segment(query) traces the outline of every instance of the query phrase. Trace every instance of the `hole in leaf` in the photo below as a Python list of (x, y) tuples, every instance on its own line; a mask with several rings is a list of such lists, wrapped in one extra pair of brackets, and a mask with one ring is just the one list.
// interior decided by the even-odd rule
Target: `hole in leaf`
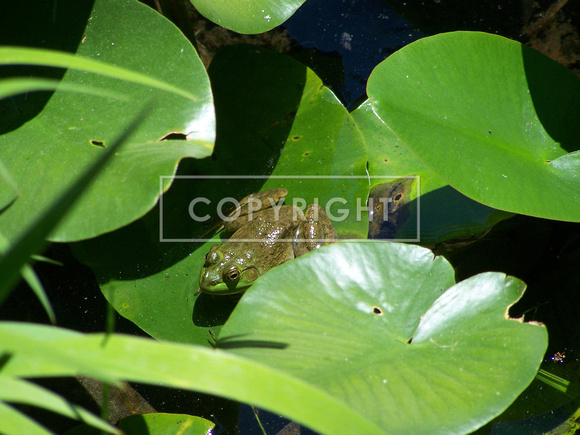
[(386, 163), (390, 162), (388, 160), (388, 159), (387, 160), (386, 158), (382, 160)]
[(185, 135), (181, 133), (170, 133), (161, 139), (162, 141), (167, 140), (186, 140), (186, 135)]
[(383, 314), (383, 312), (379, 307), (375, 306), (374, 306), (372, 312), (373, 310), (373, 314), (380, 316), (384, 315)]
[(304, 156), (308, 156), (311, 154), (308, 152), (306, 152), (302, 155)]
[(91, 140), (90, 143), (94, 146), (100, 147), (102, 148), (106, 148), (106, 146), (103, 141), (93, 140)]
[(297, 141), (301, 139), (301, 136), (300, 136), (296, 135), (298, 136), (294, 136), (293, 135), (292, 140)]
[(393, 199), (394, 202), (397, 202), (401, 200), (403, 196), (401, 193), (398, 193)]

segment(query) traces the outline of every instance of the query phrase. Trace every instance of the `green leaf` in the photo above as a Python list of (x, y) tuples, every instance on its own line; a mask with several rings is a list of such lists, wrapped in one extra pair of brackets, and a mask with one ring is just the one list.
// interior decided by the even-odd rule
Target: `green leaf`
[(5, 168), (4, 164), (0, 160), (0, 211), (4, 209), (9, 205), (16, 199), (17, 195), (17, 188), (13, 179)]
[[(45, 310), (52, 324), (56, 323), (56, 320), (54, 312), (43, 287), (35, 272), (29, 264), (25, 264), (20, 267), (20, 272), (22, 276), (33, 291)], [(0, 233), (0, 258), (5, 254), (9, 246), (8, 240)], [(0, 295), (0, 301), (2, 298)]]
[[(19, 189), (20, 196), (0, 217), (0, 229), (14, 239), (30, 221), (30, 210), (39, 208), (55, 199), (71, 181), (102, 153), (125, 126), (152, 99), (158, 99), (158, 104), (131, 138), (129, 143), (109, 164), (107, 169), (65, 219), (51, 238), (57, 241), (70, 241), (92, 237), (124, 226), (142, 216), (154, 207), (160, 194), (169, 187), (170, 182), (160, 186), (160, 176), (174, 174), (179, 161), (186, 157), (202, 158), (211, 155), (215, 133), (214, 109), (208, 77), (194, 48), (174, 25), (146, 6), (136, 1), (97, 0), (75, 55), (59, 52), (25, 48), (7, 47), (0, 49), (0, 63), (8, 64), (45, 65), (68, 69), (56, 91), (47, 102), (30, 99), (13, 99), (6, 104), (7, 110), (16, 106), (21, 114), (11, 121), (11, 130), (0, 137), (0, 157)], [(178, 134), (183, 140), (161, 140), (171, 134)], [(122, 95), (127, 102), (105, 96), (112, 94)], [(80, 87), (87, 89), (84, 94), (68, 91)], [(42, 88), (42, 83), (30, 82), (31, 89)], [(39, 113), (30, 120), (30, 113)]]
[(51, 433), (28, 417), (10, 406), (0, 402), (0, 418), (2, 433), (6, 435), (20, 435), (24, 433), (32, 435), (50, 435)]
[[(89, 88), (80, 84), (68, 83), (64, 83), (58, 80), (48, 79), (19, 78), (0, 80), (0, 99), (14, 96), (19, 94), (40, 91), (53, 91), (58, 89), (62, 91), (77, 92), (107, 98), (129, 101), (128, 97), (120, 93), (94, 87)], [(9, 63), (14, 61), (14, 57), (9, 56), (9, 54), (21, 53), (26, 53), (26, 58), (31, 65), (36, 59), (35, 55), (42, 54), (44, 59), (48, 51), (42, 50), (36, 50), (18, 49), (14, 50), (5, 48), (0, 48), (0, 58), (9, 59)], [(50, 51), (51, 55), (58, 56), (64, 54), (58, 52)], [(83, 60), (80, 60), (77, 64), (84, 65)]]
[[(120, 335), (85, 335), (52, 327), (6, 322), (0, 322), (0, 348), (12, 354), (1, 369), (3, 375), (24, 377), (65, 376), (81, 374), (99, 379), (115, 377), (125, 379), (129, 381), (187, 389), (213, 394), (252, 404), (284, 415), (323, 433), (383, 433), (372, 423), (367, 421), (342, 402), (303, 381), (258, 363), (218, 350)], [(34, 352), (34, 343), (38, 343), (38, 350)], [(44, 346), (50, 346), (51, 350), (47, 353)]]
[[(120, 420), (118, 424), (124, 435), (140, 435), (144, 433), (152, 435), (161, 435), (169, 433), (198, 435), (196, 434), (210, 434), (216, 425), (208, 420), (198, 417), (185, 414), (151, 413), (145, 414), (132, 415)], [(63, 434), (65, 435), (99, 435), (101, 432), (85, 424), (74, 427)]]
[(51, 323), (56, 325), (56, 319), (54, 311), (42, 284), (34, 270), (30, 265), (26, 264), (21, 269), (22, 276), (34, 293), (40, 302), (48, 316)]
[[(30, 218), (31, 222), (24, 228), (24, 232), (11, 244), (0, 238), (0, 243), (9, 245), (3, 250), (0, 260), (0, 272), (2, 276), (0, 283), (0, 303), (6, 298), (19, 277), (19, 272), (33, 253), (41, 251), (47, 244), (46, 238), (52, 232), (64, 215), (75, 203), (91, 184), (96, 176), (104, 169), (107, 163), (125, 141), (134, 131), (142, 120), (147, 107), (139, 115), (111, 145), (109, 149), (98, 157), (60, 196), (56, 198), (38, 213), (31, 214)], [(47, 310), (50, 316), (52, 311), (41, 287), (39, 297), (48, 306)]]
[(376, 115), (372, 110), (371, 103), (367, 100), (351, 113), (365, 139), (369, 156), (368, 170), (371, 176), (386, 176), (382, 179), (372, 178), (373, 185), (401, 182), (400, 176), (418, 176), (419, 180), (410, 188), (406, 200), (409, 204), (408, 219), (402, 222), (397, 221), (397, 232), (394, 236), (399, 239), (410, 239), (417, 238), (417, 197), (420, 190), (420, 215), (424, 217), (420, 221), (420, 231), (418, 235), (422, 245), (434, 245), (443, 241), (478, 234), (488, 230), (500, 220), (510, 217), (511, 214), (498, 211), (471, 200), (452, 188), (414, 154), (403, 143)]
[(375, 112), (404, 144), (447, 183), (468, 197), (494, 208), (545, 218), (580, 222), (580, 168), (577, 150), (580, 131), (580, 80), (570, 71), (536, 51), (517, 42), (493, 35), (473, 32), (453, 32), (422, 39), (405, 47), (377, 66), (369, 78), (367, 91)]
[(192, 3), (199, 12), (207, 18), (221, 26), (239, 33), (247, 34), (262, 33), (277, 27), (285, 21), (303, 4), (305, 0), (191, 0)]
[[(46, 49), (37, 49), (22, 47), (0, 47), (0, 65), (33, 65), (69, 69), (92, 73), (141, 85), (150, 87), (180, 96), (196, 102), (198, 98), (194, 95), (163, 81), (152, 78), (146, 75), (88, 58), (83, 58), (67, 53)], [(87, 87), (78, 83), (61, 82), (57, 80), (28, 78), (29, 79), (14, 78), (1, 81), (2, 89), (0, 97), (4, 98), (17, 94), (33, 91), (54, 90), (58, 88), (62, 90), (74, 91), (108, 98), (130, 100), (125, 95), (96, 87)]]
[(152, 413), (151, 414), (135, 415), (124, 418), (119, 423), (119, 427), (126, 435), (141, 435), (145, 429), (150, 435), (173, 433), (187, 435), (210, 434), (214, 428), (215, 424), (203, 418), (184, 414)]
[[(295, 197), (300, 197), (311, 203), (317, 197), (321, 205), (334, 196), (348, 198), (352, 210), (356, 196), (366, 198), (369, 183), (365, 174), (366, 152), (362, 138), (347, 111), (313, 73), (300, 63), (286, 56), (264, 49), (248, 46), (226, 48), (216, 55), (209, 71), (215, 95), (218, 131), (215, 153), (211, 159), (183, 162), (178, 175), (261, 175), (251, 180), (199, 180), (177, 179), (163, 198), (163, 220), (164, 236), (171, 238), (208, 238), (213, 235), (207, 228), (193, 221), (187, 212), (189, 201), (199, 196), (211, 198), (214, 203), (225, 196), (241, 198), (250, 193), (274, 187), (286, 187), (289, 191), (288, 204)], [(117, 311), (155, 338), (209, 345), (214, 344), (208, 329), (216, 335), (235, 304), (227, 298), (214, 299), (205, 295), (194, 298), (205, 256), (213, 243), (220, 241), (220, 237), (209, 243), (159, 242), (160, 211), (159, 206), (142, 219), (116, 232), (72, 245), (75, 256), (93, 270), (104, 294)], [(367, 237), (368, 222), (351, 220), (335, 223), (341, 237)], [(298, 175), (356, 175), (364, 178), (342, 179), (292, 179)], [(267, 178), (270, 172), (280, 178)]]
[[(91, 413), (81, 408), (70, 403), (59, 395), (52, 392), (25, 380), (0, 375), (0, 401), (29, 405), (31, 405), (49, 410), (67, 417), (81, 420), (94, 427), (109, 433), (120, 433), (120, 431)], [(2, 419), (2, 425), (6, 424), (6, 420)]]
[[(363, 138), (347, 110), (314, 72), (299, 62), (287, 56), (254, 46), (241, 45), (223, 48), (215, 57), (209, 69), (216, 102), (216, 112), (218, 119), (228, 120), (219, 126), (216, 151), (212, 157), (218, 165), (203, 167), (199, 169), (219, 174), (251, 174), (262, 175), (266, 169), (267, 174), (276, 177), (249, 188), (240, 182), (221, 192), (221, 196), (244, 196), (254, 191), (280, 187), (287, 187), (289, 194), (285, 203), (290, 204), (294, 198), (301, 198), (311, 204), (316, 198), (323, 207), (333, 198), (340, 197), (348, 201), (347, 205), (338, 204), (330, 211), (338, 215), (338, 208), (348, 209), (350, 219), (334, 222), (339, 237), (366, 238), (369, 221), (355, 219), (356, 197), (366, 201), (368, 193), (368, 179), (366, 170), (367, 154)], [(327, 179), (291, 178), (298, 176), (318, 176), (337, 176)]]
[(446, 260), (421, 247), (394, 243), (375, 243), (349, 242), (326, 246), (273, 269), (259, 279), (246, 293), (220, 333), (217, 346), (296, 376), (340, 399), (388, 433), (452, 433), (473, 431), (503, 411), (534, 378), (547, 346), (546, 327), (507, 318), (507, 309), (521, 297), (525, 286), (520, 280), (497, 273), (484, 273), (454, 285), (453, 269)]

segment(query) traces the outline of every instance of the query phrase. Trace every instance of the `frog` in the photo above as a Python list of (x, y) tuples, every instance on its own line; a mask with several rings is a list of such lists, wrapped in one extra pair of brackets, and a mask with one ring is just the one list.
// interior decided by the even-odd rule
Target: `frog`
[(410, 195), (413, 188), (414, 178), (401, 178), (378, 184), (373, 187), (369, 194), (369, 203), (374, 204), (369, 213), (369, 224), (368, 239), (392, 239), (396, 238), (397, 234), (410, 218)]
[(239, 206), (224, 219), (223, 225), (226, 232), (232, 234), (229, 240), (222, 244), (214, 244), (207, 254), (199, 278), (199, 289), (196, 294), (203, 293), (214, 295), (229, 295), (243, 293), (261, 276), (270, 269), (326, 245), (336, 241), (337, 235), (332, 223), (323, 209), (317, 204), (310, 204), (304, 213), (297, 205), (281, 205), (289, 192), (284, 188), (277, 188), (246, 196), (240, 201)]

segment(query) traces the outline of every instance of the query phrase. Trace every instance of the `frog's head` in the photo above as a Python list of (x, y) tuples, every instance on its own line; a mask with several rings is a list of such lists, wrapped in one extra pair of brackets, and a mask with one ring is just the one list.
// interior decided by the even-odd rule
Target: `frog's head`
[(200, 274), (199, 285), (199, 291), (210, 294), (221, 295), (226, 295), (240, 293), (248, 289), (259, 276), (259, 272), (252, 262), (253, 252), (249, 251), (242, 255), (236, 255), (231, 251), (225, 249), (223, 245), (214, 245), (205, 257), (205, 261)]

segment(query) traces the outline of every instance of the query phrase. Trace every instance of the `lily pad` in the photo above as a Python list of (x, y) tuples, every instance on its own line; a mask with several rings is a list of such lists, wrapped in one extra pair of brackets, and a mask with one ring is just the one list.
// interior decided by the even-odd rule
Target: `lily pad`
[[(384, 184), (386, 186), (401, 183), (403, 176), (417, 176), (418, 180), (408, 179), (410, 185), (404, 195), (408, 210), (403, 221), (398, 215), (392, 232), (383, 237), (378, 237), (374, 234), (369, 234), (369, 238), (408, 239), (419, 239), (422, 245), (433, 245), (451, 239), (467, 237), (486, 231), (498, 222), (513, 215), (493, 209), (472, 200), (451, 187), (413, 153), (372, 110), (371, 104), (368, 99), (354, 111), (352, 115), (365, 139), (369, 157), (368, 166), (369, 174), (374, 177), (384, 176), (384, 178), (372, 178), (373, 186)], [(389, 213), (389, 220), (393, 217), (394, 211)]]
[(148, 434), (154, 435), (156, 434), (177, 433), (187, 435), (207, 434), (212, 432), (215, 426), (212, 422), (200, 417), (183, 414), (155, 413), (129, 416), (119, 422), (119, 428), (127, 435), (137, 434), (142, 434), (145, 429)]
[(577, 139), (580, 134), (580, 80), (570, 71), (536, 51), (517, 42), (493, 35), (473, 32), (453, 32), (422, 39), (403, 48), (378, 65), (369, 78), (367, 90), (374, 111), (404, 144), (448, 184), (470, 198), (497, 209), (534, 216), (567, 221), (580, 221), (580, 156)]
[(196, 9), (207, 18), (221, 26), (239, 33), (252, 34), (265, 32), (278, 26), (288, 19), (306, 0), (190, 0)]
[[(26, 49), (8, 51), (2, 59), (5, 64), (41, 64), (68, 69), (61, 80), (66, 90), (57, 90), (45, 105), (34, 99), (30, 104), (36, 107), (22, 107), (22, 113), (40, 112), (31, 119), (20, 119), (20, 126), (0, 137), (0, 158), (14, 179), (19, 195), (16, 201), (0, 215), (0, 230), (12, 238), (17, 236), (30, 221), (33, 210), (39, 210), (55, 198), (93, 161), (97, 159), (138, 113), (153, 99), (157, 102), (147, 118), (50, 238), (56, 241), (72, 241), (93, 237), (128, 224), (152, 209), (162, 191), (169, 187), (169, 182), (159, 188), (159, 176), (174, 173), (180, 160), (185, 157), (203, 158), (211, 154), (215, 135), (213, 102), (207, 74), (194, 48), (175, 26), (151, 9), (136, 1), (118, 2), (111, 0), (97, 0), (90, 15), (82, 40), (78, 40), (76, 56), (52, 52), (31, 52)], [(103, 90), (123, 96), (126, 101), (65, 91), (73, 85)], [(161, 140), (175, 133), (183, 140)], [(17, 100), (17, 105), (28, 105), (27, 100)]]
[(452, 267), (443, 257), (434, 257), (429, 250), (417, 246), (392, 243), (367, 244), (352, 242), (327, 246), (271, 270), (247, 291), (220, 334), (217, 346), (297, 376), (339, 398), (388, 433), (467, 432), (474, 430), (503, 411), (534, 378), (547, 346), (547, 333), (545, 327), (508, 318), (506, 310), (522, 296), (525, 286), (523, 282), (500, 273), (484, 273), (455, 284)]
[[(293, 197), (301, 197), (310, 202), (317, 196), (323, 204), (325, 198), (345, 196), (353, 204), (356, 194), (366, 198), (368, 183), (366, 178), (336, 179), (292, 178), (305, 175), (365, 176), (366, 152), (362, 138), (347, 111), (313, 73), (300, 63), (286, 56), (256, 47), (241, 46), (229, 48), (217, 54), (210, 69), (215, 98), (218, 130), (215, 152), (210, 159), (182, 161), (178, 176), (163, 198), (163, 210), (159, 206), (138, 221), (113, 233), (71, 245), (76, 257), (93, 270), (104, 294), (117, 311), (155, 338), (210, 345), (213, 341), (208, 330), (216, 335), (235, 305), (229, 298), (212, 298), (207, 295), (193, 296), (198, 288), (200, 270), (211, 245), (221, 241), (219, 234), (209, 243), (187, 242), (188, 239), (211, 238), (216, 231), (192, 220), (187, 210), (191, 199), (202, 196), (215, 200), (227, 197), (241, 198), (253, 191), (276, 187), (286, 187)], [(369, 222), (352, 220), (336, 223), (337, 230), (343, 237), (353, 235), (365, 238)], [(184, 240), (180, 242), (161, 242), (159, 237), (161, 224), (166, 237)], [(199, 176), (222, 175), (220, 179), (187, 179), (192, 174)], [(223, 174), (249, 176), (253, 179), (229, 179)], [(271, 179), (264, 171), (278, 175)]]
[(0, 211), (4, 209), (16, 199), (17, 195), (17, 189), (15, 184), (10, 174), (6, 170), (1, 161), (0, 163)]
[[(124, 435), (139, 435), (145, 433), (152, 435), (175, 433), (186, 435), (211, 434), (216, 425), (210, 421), (203, 418), (186, 414), (153, 413), (147, 414), (139, 414), (131, 415), (122, 419), (118, 422), (118, 426)], [(86, 424), (82, 424), (67, 431), (62, 435), (98, 435), (104, 432)]]
[(294, 198), (302, 199), (309, 204), (317, 200), (324, 208), (335, 198), (345, 198), (347, 204), (337, 203), (328, 209), (338, 217), (340, 208), (348, 212), (348, 219), (333, 221), (340, 237), (365, 238), (369, 221), (356, 220), (356, 199), (366, 200), (368, 192), (368, 180), (366, 172), (367, 155), (364, 140), (353, 119), (331, 90), (326, 87), (313, 71), (288, 56), (254, 46), (240, 45), (221, 49), (212, 62), (209, 71), (214, 90), (217, 117), (224, 120), (218, 127), (216, 149), (211, 161), (199, 161), (197, 173), (203, 174), (254, 175), (271, 175), (270, 179), (225, 181), (206, 188), (214, 191), (218, 189), (220, 196), (235, 196), (239, 198), (259, 190), (284, 187), (290, 192), (285, 204), (293, 203)]

